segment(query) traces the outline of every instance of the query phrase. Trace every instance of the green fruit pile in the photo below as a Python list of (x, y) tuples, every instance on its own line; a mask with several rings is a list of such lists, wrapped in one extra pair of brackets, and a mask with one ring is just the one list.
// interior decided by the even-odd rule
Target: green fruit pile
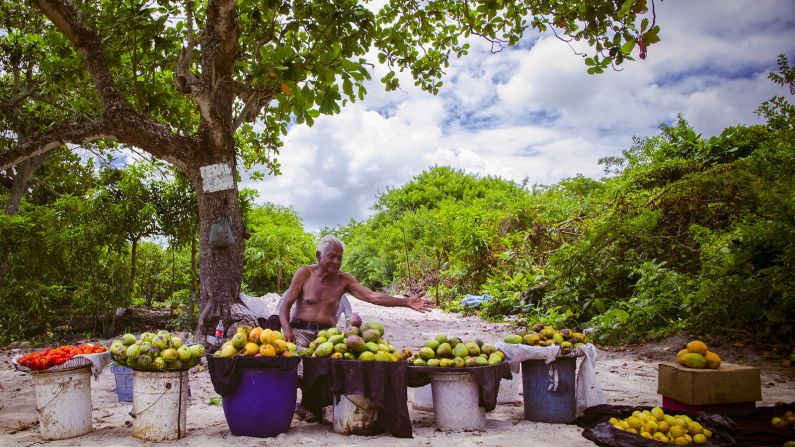
[(186, 346), (180, 338), (171, 336), (168, 331), (162, 330), (155, 334), (148, 332), (142, 333), (138, 339), (131, 333), (124, 334), (121, 339), (117, 339), (112, 342), (110, 351), (116, 364), (129, 367), (135, 370), (158, 371), (175, 371), (188, 369), (196, 365), (204, 354), (204, 347), (200, 344)]
[(686, 415), (667, 415), (660, 407), (655, 407), (650, 410), (634, 411), (631, 416), (623, 419), (611, 418), (609, 422), (617, 428), (652, 440), (679, 445), (706, 444), (712, 435), (711, 431)]
[(343, 334), (338, 328), (330, 328), (319, 332), (317, 337), (304, 352), (304, 356), (321, 357), (327, 357), (335, 359), (394, 362), (403, 360), (411, 356), (411, 351), (407, 349), (400, 352), (383, 337), (384, 329), (381, 324), (373, 322), (363, 323), (360, 327), (352, 326)]
[(574, 347), (583, 347), (588, 341), (587, 337), (580, 332), (576, 332), (566, 328), (558, 330), (551, 326), (538, 323), (531, 326), (529, 331), (524, 332), (517, 334), (512, 334), (505, 337), (504, 342), (511, 344), (523, 344), (531, 346), (550, 346), (557, 345), (561, 347), (564, 353), (571, 351)]
[(505, 354), (497, 349), (493, 344), (485, 343), (479, 340), (472, 342), (466, 342), (457, 337), (449, 338), (445, 335), (438, 335), (433, 339), (427, 340), (422, 348), (409, 361), (412, 366), (449, 367), (468, 367), (492, 365), (501, 363), (505, 358)]

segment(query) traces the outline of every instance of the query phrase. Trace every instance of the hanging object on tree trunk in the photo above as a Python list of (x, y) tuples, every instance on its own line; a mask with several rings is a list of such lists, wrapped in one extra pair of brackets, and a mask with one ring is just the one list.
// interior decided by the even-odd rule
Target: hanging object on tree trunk
[(226, 216), (221, 216), (215, 220), (211, 227), (209, 239), (210, 246), (214, 248), (222, 248), (234, 244), (234, 239), (230, 225), (229, 220)]

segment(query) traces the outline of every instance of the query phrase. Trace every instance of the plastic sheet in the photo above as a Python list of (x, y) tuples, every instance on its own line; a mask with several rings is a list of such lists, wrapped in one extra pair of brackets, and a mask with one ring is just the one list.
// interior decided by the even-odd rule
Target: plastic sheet
[(736, 424), (734, 437), (738, 445), (753, 447), (760, 446), (781, 446), (787, 441), (795, 441), (795, 428), (790, 424), (788, 428), (780, 429), (772, 426), (771, 421), (772, 417), (780, 417), (787, 411), (795, 411), (795, 402), (789, 404), (766, 407), (760, 407), (745, 414), (733, 415), (732, 418)]
[(512, 379), (510, 367), (506, 361), (495, 365), (477, 366), (460, 368), (444, 367), (412, 366), (408, 366), (408, 387), (420, 387), (426, 385), (430, 382), (429, 374), (434, 372), (449, 373), (463, 372), (473, 374), (478, 385), (480, 398), (479, 403), (487, 412), (491, 411), (496, 407), (500, 384), (501, 379)]
[[(635, 434), (626, 432), (615, 427), (607, 421), (613, 417), (622, 419), (631, 415), (633, 411), (649, 410), (654, 407), (640, 406), (597, 405), (586, 409), (583, 415), (573, 422), (584, 429), (582, 435), (601, 447), (641, 447), (670, 446), (671, 444), (645, 438)], [(748, 444), (738, 444), (732, 435), (735, 422), (724, 416), (713, 414), (699, 413), (695, 415), (683, 411), (665, 410), (665, 413), (673, 415), (686, 414), (693, 419), (712, 431), (713, 435), (705, 446), (722, 447)]]
[(214, 389), (219, 395), (224, 396), (233, 394), (237, 389), (240, 379), (241, 372), (246, 369), (260, 369), (273, 368), (286, 371), (295, 368), (301, 361), (301, 357), (261, 357), (239, 356), (224, 358), (217, 358), (207, 353), (206, 357), (209, 370)]
[(333, 399), (339, 400), (341, 395), (361, 395), (369, 399), (378, 410), (378, 417), (373, 428), (374, 433), (384, 429), (389, 431), (395, 437), (412, 438), (412, 428), (407, 405), (407, 366), (405, 362), (374, 362), (308, 357), (303, 359), (302, 406), (319, 415), (322, 407), (333, 403)]

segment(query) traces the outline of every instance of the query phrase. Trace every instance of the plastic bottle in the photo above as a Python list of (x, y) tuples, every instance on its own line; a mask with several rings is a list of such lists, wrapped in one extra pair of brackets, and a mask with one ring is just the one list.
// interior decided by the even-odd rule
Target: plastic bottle
[(219, 319), (219, 323), (216, 327), (215, 333), (215, 337), (219, 340), (223, 338), (224, 334), (224, 330), (223, 321)]

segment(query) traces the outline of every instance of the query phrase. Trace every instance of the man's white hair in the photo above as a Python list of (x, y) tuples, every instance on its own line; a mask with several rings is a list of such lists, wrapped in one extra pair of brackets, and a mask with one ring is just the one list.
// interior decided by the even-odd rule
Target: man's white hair
[(336, 237), (332, 235), (327, 235), (321, 238), (317, 245), (316, 250), (322, 255), (329, 246), (333, 243), (339, 244), (344, 253), (345, 247), (343, 242)]

